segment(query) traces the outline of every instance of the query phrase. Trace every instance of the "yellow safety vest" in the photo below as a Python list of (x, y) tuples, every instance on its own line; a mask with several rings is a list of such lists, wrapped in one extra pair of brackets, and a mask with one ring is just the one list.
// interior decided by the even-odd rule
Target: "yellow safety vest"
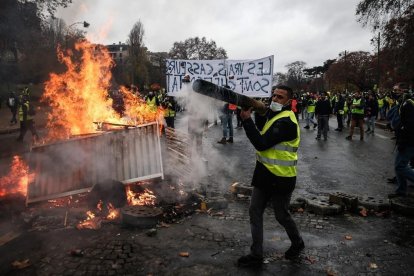
[(297, 152), (300, 142), (300, 130), (295, 114), (290, 110), (288, 111), (283, 111), (278, 114), (266, 123), (260, 133), (263, 135), (270, 127), (274, 122), (281, 118), (289, 117), (295, 124), (297, 129), (297, 136), (294, 140), (281, 142), (270, 148), (266, 150), (262, 151), (257, 151), (256, 156), (257, 160), (263, 164), (270, 172), (277, 176), (286, 177), (293, 177), (297, 175), (296, 166), (298, 158), (297, 156)]
[(170, 102), (164, 111), (164, 117), (175, 117), (175, 112), (172, 108), (172, 104)]
[(19, 121), (23, 122), (24, 121), (23, 110), (23, 105), (25, 105), (27, 109), (26, 110), (26, 120), (30, 120), (34, 118), (28, 114), (29, 108), (29, 102), (25, 102), (22, 104), (20, 104), (19, 109)]
[(157, 109), (156, 102), (156, 98), (155, 95), (152, 99), (148, 98), (147, 99), (147, 104), (150, 108), (152, 111), (156, 111)]
[[(354, 108), (356, 107), (352, 108), (351, 113), (354, 114), (364, 114), (364, 109), (362, 108)], [(359, 106), (361, 103), (361, 97), (360, 99), (356, 100), (358, 99), (353, 99), (353, 101), (352, 105), (357, 106)]]
[(378, 107), (381, 108), (384, 106), (384, 99), (382, 98), (377, 100), (378, 104)]
[(307, 112), (309, 113), (313, 113), (315, 112), (315, 108), (316, 102), (314, 100), (310, 100), (308, 101)]

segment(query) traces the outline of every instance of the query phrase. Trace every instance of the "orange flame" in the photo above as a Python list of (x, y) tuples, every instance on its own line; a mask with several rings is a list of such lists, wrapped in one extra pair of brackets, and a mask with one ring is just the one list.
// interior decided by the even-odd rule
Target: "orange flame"
[(123, 87), (120, 90), (123, 95), (126, 108), (125, 114), (130, 118), (122, 118), (112, 107), (112, 100), (109, 96), (108, 92), (110, 88), (112, 75), (111, 70), (114, 63), (108, 51), (104, 46), (92, 44), (85, 40), (76, 42), (75, 51), (68, 50), (65, 52), (58, 48), (58, 56), (60, 61), (67, 67), (67, 71), (60, 74), (54, 73), (50, 74), (50, 78), (45, 84), (45, 89), (42, 100), (50, 105), (51, 109), (47, 122), (48, 134), (45, 140), (47, 142), (55, 140), (66, 139), (73, 135), (93, 133), (97, 132), (95, 122), (103, 122), (119, 124), (137, 124), (154, 121), (158, 118), (162, 117), (162, 110), (161, 108), (155, 112), (149, 109), (144, 101), (140, 99), (129, 90)]
[(86, 216), (87, 214), (87, 218), (79, 223), (78, 224), (76, 227), (78, 229), (93, 229), (95, 230), (101, 228), (101, 222), (102, 222), (100, 218), (95, 216), (95, 214), (91, 211), (87, 211)]
[(144, 100), (133, 93), (125, 87), (121, 85), (120, 91), (123, 96), (124, 101), (125, 105), (125, 111), (124, 113), (126, 117), (124, 120), (128, 119), (128, 123), (136, 125), (143, 124), (149, 122), (157, 121), (162, 122), (164, 111), (160, 106), (155, 112), (148, 106)]
[(109, 220), (113, 220), (117, 219), (120, 215), (120, 213), (119, 209), (116, 209), (110, 202), (107, 207), (108, 209), (108, 214), (106, 218)]
[(0, 197), (3, 197), (7, 195), (14, 194), (21, 194), (26, 197), (27, 191), (28, 183), (34, 179), (34, 174), (29, 172), (29, 168), (27, 164), (23, 161), (21, 157), (15, 154), (12, 161), (11, 166), (9, 173), (5, 176), (0, 178)]
[(127, 200), (129, 205), (137, 205), (141, 206), (145, 205), (147, 206), (151, 206), (155, 205), (155, 201), (156, 197), (153, 193), (153, 192), (146, 188), (145, 188), (144, 192), (139, 194), (132, 191), (130, 187), (128, 185), (126, 188), (127, 198)]

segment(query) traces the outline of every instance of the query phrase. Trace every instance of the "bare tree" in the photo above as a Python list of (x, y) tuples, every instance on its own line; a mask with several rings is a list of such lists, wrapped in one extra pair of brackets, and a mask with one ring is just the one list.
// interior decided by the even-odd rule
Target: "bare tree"
[(135, 23), (129, 34), (127, 42), (129, 46), (129, 59), (128, 61), (130, 70), (132, 84), (135, 83), (141, 87), (148, 83), (148, 64), (147, 49), (144, 44), (143, 40), (145, 31), (142, 23), (139, 19), (139, 21)]
[(63, 44), (65, 40), (66, 30), (66, 25), (65, 21), (59, 18), (55, 18), (51, 17), (43, 24), (42, 30), (45, 41), (46, 46), (49, 48), (55, 48), (59, 44)]
[(302, 61), (296, 61), (284, 66), (288, 69), (287, 76), (287, 85), (288, 85), (294, 90), (301, 90), (306, 81), (303, 70), (304, 70), (306, 63)]
[(198, 60), (221, 59), (226, 59), (227, 55), (226, 51), (222, 47), (217, 47), (216, 42), (212, 40), (208, 41), (205, 37), (200, 38), (196, 37), (187, 39), (183, 42), (175, 42), (172, 48), (169, 53), (170, 58), (179, 59)]

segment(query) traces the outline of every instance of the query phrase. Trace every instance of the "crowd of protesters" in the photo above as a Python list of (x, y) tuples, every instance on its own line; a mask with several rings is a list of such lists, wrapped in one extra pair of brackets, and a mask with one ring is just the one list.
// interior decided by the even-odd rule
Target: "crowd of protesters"
[[(386, 93), (370, 91), (360, 92), (362, 91), (334, 93), (329, 92), (313, 93), (308, 92), (298, 96), (298, 106), (303, 120), (305, 120), (305, 129), (309, 129), (312, 124), (314, 128), (318, 127), (318, 121), (321, 121), (322, 116), (326, 119), (326, 115), (333, 115), (336, 117), (337, 125), (336, 131), (341, 132), (345, 127), (349, 128), (349, 135), (345, 138), (352, 140), (355, 126), (360, 129), (360, 140), (364, 140), (364, 134), (369, 134), (373, 135), (375, 132), (375, 123), (377, 120), (382, 121), (387, 124), (387, 130), (394, 131), (391, 122), (387, 122), (387, 115), (390, 110), (401, 102), (400, 95), (396, 88), (395, 90)], [(324, 100), (323, 115), (315, 107)], [(326, 111), (329, 102), (329, 114)], [(316, 137), (319, 139), (320, 135)]]

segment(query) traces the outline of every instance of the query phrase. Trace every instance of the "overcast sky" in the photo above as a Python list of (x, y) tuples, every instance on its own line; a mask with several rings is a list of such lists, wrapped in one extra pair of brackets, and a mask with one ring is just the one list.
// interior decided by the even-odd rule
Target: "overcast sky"
[(214, 40), (218, 46), (226, 49), (229, 59), (254, 59), (274, 55), (275, 59), (274, 72), (286, 72), (285, 65), (295, 61), (304, 61), (307, 67), (320, 66), (328, 59), (337, 58), (339, 53), (345, 50), (350, 51), (362, 50), (371, 52), (375, 49), (370, 43), (372, 33), (356, 21), (355, 11), (358, 0), (264, 0), (258, 1), (244, 0), (87, 0), (73, 0), (72, 4), (66, 9), (59, 10), (56, 16), (64, 19), (67, 25), (80, 21), (86, 21), (91, 24), (87, 31), (88, 38), (96, 43), (108, 44), (126, 42), (129, 33), (136, 21), (141, 20), (145, 29), (144, 42), (151, 52), (168, 52), (172, 47), (174, 42), (183, 41), (188, 38), (205, 36), (209, 40)]

